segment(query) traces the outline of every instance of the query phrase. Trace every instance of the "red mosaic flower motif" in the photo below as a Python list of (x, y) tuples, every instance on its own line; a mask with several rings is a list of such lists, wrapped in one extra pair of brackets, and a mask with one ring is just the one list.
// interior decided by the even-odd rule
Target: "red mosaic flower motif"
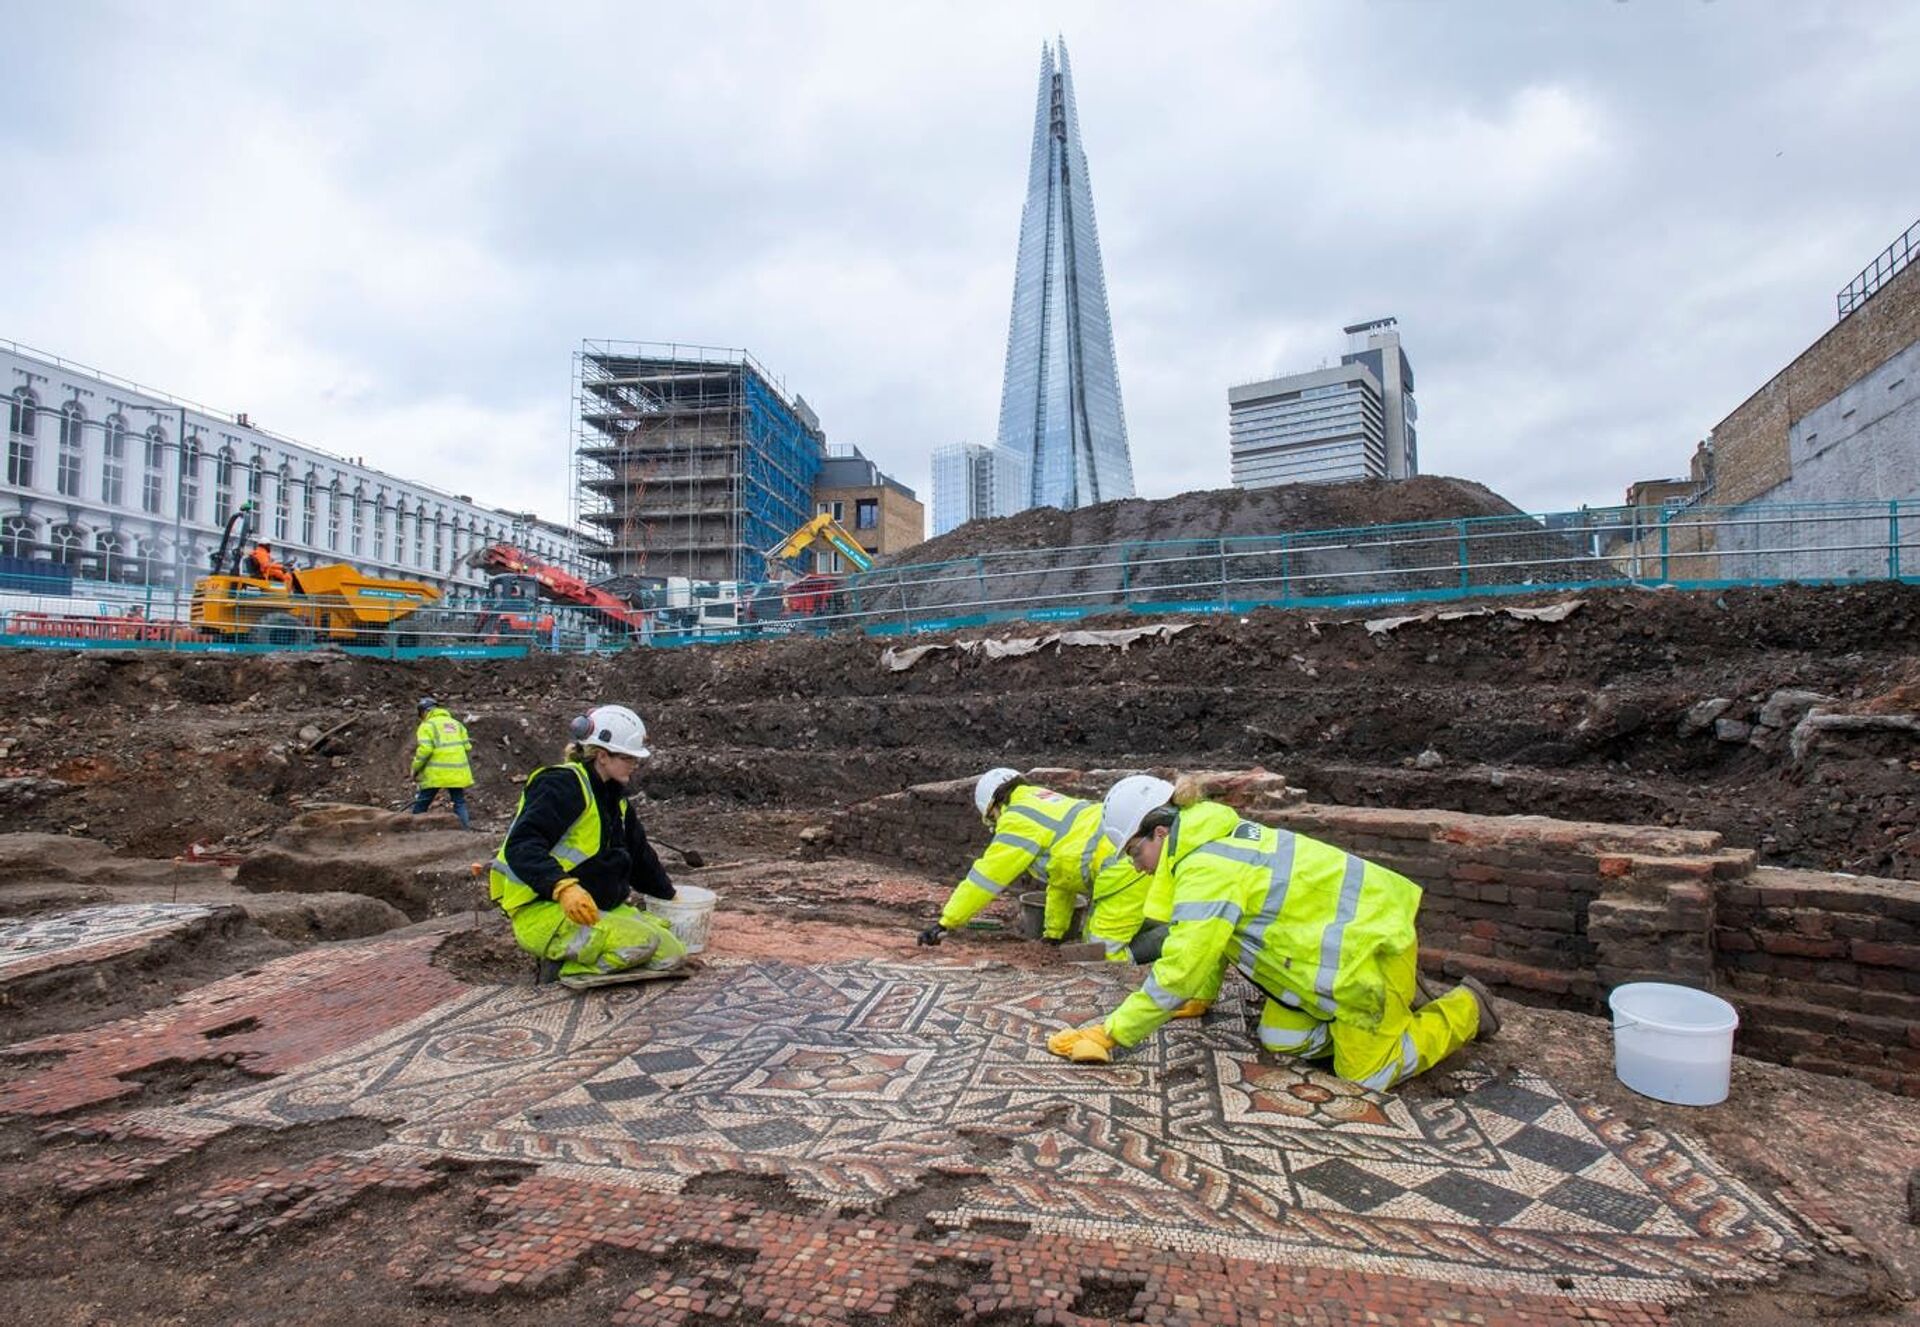
[(525, 1027), (507, 1025), (463, 1030), (452, 1033), (435, 1041), (427, 1050), (430, 1055), (444, 1062), (459, 1064), (477, 1064), (509, 1062), (537, 1057), (551, 1049), (551, 1039), (544, 1034)]
[(772, 1090), (795, 1091), (831, 1089), (837, 1093), (881, 1093), (894, 1083), (913, 1061), (913, 1054), (863, 1051), (796, 1050), (777, 1065), (769, 1067), (764, 1086)]
[(1242, 1082), (1254, 1111), (1301, 1119), (1316, 1118), (1329, 1123), (1359, 1123), (1391, 1126), (1392, 1121), (1363, 1086), (1326, 1074), (1303, 1075), (1301, 1070), (1286, 1066), (1255, 1063), (1245, 1064), (1241, 1070)]

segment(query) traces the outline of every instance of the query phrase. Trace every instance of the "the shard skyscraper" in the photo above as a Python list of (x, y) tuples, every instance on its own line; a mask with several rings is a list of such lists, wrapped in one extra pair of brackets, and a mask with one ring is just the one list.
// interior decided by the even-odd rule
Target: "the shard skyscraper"
[(1024, 460), (1028, 479), (1027, 506), (1051, 506), (1068, 509), (1134, 495), (1132, 470), (1086, 158), (1082, 147), (1066, 45), (1061, 39), (1056, 51), (1043, 48), (1027, 196), (1022, 218), (1003, 390), (998, 443)]

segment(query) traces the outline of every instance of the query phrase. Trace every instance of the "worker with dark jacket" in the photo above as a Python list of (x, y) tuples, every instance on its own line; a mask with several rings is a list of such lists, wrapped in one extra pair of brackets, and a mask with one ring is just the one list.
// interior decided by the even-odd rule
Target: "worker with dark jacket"
[(1108, 1063), (1115, 1048), (1134, 1046), (1193, 1001), (1212, 998), (1229, 963), (1267, 996), (1257, 1032), (1262, 1048), (1310, 1060), (1331, 1055), (1335, 1075), (1381, 1091), (1432, 1067), (1470, 1041), (1497, 1032), (1499, 1022), (1486, 989), (1470, 977), (1445, 994), (1428, 995), (1418, 976), (1415, 919), (1423, 892), (1412, 880), (1322, 841), (1246, 820), (1190, 778), (1178, 786), (1148, 774), (1117, 781), (1104, 800), (1102, 829), (1142, 870), (1171, 880), (1170, 934), (1142, 987), (1119, 1004), (1103, 1022), (1058, 1032), (1047, 1043), (1050, 1052), (1079, 1063)]
[(684, 967), (687, 950), (663, 920), (632, 905), (633, 894), (671, 900), (676, 891), (625, 796), (627, 785), (648, 751), (643, 720), (628, 707), (607, 704), (574, 721), (574, 736), (561, 763), (534, 771), (528, 778), (514, 818), (490, 873), (490, 897), (507, 912), (518, 943), (541, 961), (539, 978), (577, 989), (663, 975)]
[(419, 719), (410, 770), (418, 790), (410, 812), (422, 815), (432, 804), (440, 790), (445, 788), (462, 828), (470, 828), (465, 792), (474, 782), (469, 756), (471, 741), (466, 728), (433, 697), (422, 697), (417, 704)]
[(1014, 768), (991, 768), (975, 782), (975, 807), (994, 836), (963, 879), (956, 885), (938, 921), (918, 936), (921, 945), (937, 945), (947, 932), (961, 927), (1023, 876), (1046, 890), (1042, 938), (1057, 943), (1066, 939), (1079, 896), (1090, 901), (1082, 938), (1100, 945), (1106, 958), (1117, 963), (1134, 960), (1128, 945), (1140, 929), (1148, 894), (1148, 877), (1140, 873), (1100, 832), (1100, 807), (1025, 781)]

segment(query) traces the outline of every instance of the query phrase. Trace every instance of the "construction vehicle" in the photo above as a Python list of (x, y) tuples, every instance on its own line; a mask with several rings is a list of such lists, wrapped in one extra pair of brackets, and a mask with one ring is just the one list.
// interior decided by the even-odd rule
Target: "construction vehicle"
[(852, 534), (828, 512), (822, 512), (791, 533), (785, 540), (765, 552), (771, 567), (784, 568), (791, 578), (780, 587), (786, 616), (809, 617), (829, 615), (840, 611), (843, 578), (836, 574), (820, 572), (800, 573), (794, 563), (804, 552), (817, 547), (839, 553), (856, 572), (870, 571), (874, 565), (873, 558)]
[(624, 599), (590, 584), (580, 577), (552, 564), (541, 561), (514, 545), (502, 542), (483, 546), (465, 556), (465, 564), (494, 574), (494, 585), (506, 576), (522, 577), (532, 582), (540, 594), (552, 601), (589, 610), (599, 615), (624, 634), (639, 634), (648, 628), (647, 615)]
[(295, 645), (317, 640), (345, 643), (414, 645), (418, 641), (395, 634), (394, 627), (441, 597), (438, 589), (424, 582), (367, 575), (349, 564), (337, 563), (302, 569), (288, 568), (285, 580), (251, 574), (246, 565), (253, 503), (245, 503), (228, 521), (219, 547), (212, 555), (212, 574), (195, 581), (188, 619), (194, 627), (218, 637), (274, 645)]

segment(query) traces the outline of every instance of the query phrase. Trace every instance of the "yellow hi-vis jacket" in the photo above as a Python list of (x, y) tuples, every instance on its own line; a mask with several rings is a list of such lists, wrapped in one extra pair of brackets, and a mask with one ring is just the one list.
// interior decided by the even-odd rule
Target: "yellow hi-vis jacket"
[(1210, 997), (1229, 961), (1270, 998), (1320, 1019), (1370, 1030), (1379, 1027), (1387, 1000), (1382, 961), (1417, 948), (1415, 920), (1422, 892), (1410, 879), (1323, 842), (1242, 819), (1226, 805), (1204, 801), (1180, 812), (1164, 844), (1157, 874), (1172, 878), (1171, 931), (1142, 988), (1128, 997), (1106, 1020), (1105, 1029), (1120, 1045), (1133, 1046), (1157, 1029), (1188, 999)]
[(1028, 786), (1014, 789), (999, 816), (992, 842), (953, 891), (938, 922), (950, 931), (962, 926), (1024, 875), (1048, 890), (1044, 929), (1047, 938), (1061, 938), (1070, 924), (1076, 895), (1085, 893), (1097, 904), (1125, 889), (1145, 884), (1146, 878), (1100, 834), (1100, 803), (1072, 799), (1047, 789)]
[[(565, 875), (570, 875), (584, 862), (598, 854), (602, 844), (602, 826), (600, 813), (585, 767), (572, 761), (559, 766), (536, 769), (527, 776), (514, 816), (491, 867), (489, 878), (489, 895), (510, 917), (522, 907), (543, 897), (519, 877), (506, 858), (506, 846), (525, 804), (527, 788), (548, 768), (568, 769), (578, 777), (585, 802), (584, 810), (549, 851)], [(625, 797), (618, 801), (619, 824), (624, 825), (628, 805)]]
[(442, 706), (430, 710), (422, 717), (416, 731), (416, 747), (412, 762), (412, 772), (418, 786), (425, 788), (466, 788), (474, 783), (468, 757), (471, 742), (465, 727)]

